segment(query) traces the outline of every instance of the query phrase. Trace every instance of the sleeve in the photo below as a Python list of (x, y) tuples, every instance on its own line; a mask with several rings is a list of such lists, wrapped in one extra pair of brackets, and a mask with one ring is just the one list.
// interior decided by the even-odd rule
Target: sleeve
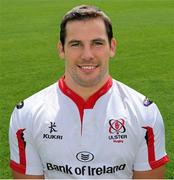
[(22, 109), (15, 108), (11, 116), (9, 128), (9, 135), (10, 155), (10, 167), (14, 170), (20, 173), (28, 175), (43, 175), (43, 170), (41, 161), (36, 149), (33, 145), (31, 141), (31, 124), (29, 120), (31, 119), (31, 116), (27, 115), (28, 114), (24, 112), (26, 111)]
[(145, 171), (154, 169), (159, 167), (163, 165), (169, 161), (169, 159), (166, 153), (165, 146), (165, 133), (163, 119), (157, 106), (154, 103), (148, 107), (146, 118), (146, 120), (142, 127), (141, 127), (143, 131), (142, 141), (137, 153), (134, 165), (134, 170), (139, 171)]

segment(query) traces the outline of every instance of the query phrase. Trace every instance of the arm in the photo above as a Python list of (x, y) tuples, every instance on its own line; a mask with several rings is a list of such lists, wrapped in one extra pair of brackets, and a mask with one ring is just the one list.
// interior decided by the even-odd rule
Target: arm
[(44, 176), (42, 175), (27, 175), (19, 173), (18, 172), (11, 169), (13, 178), (16, 179), (44, 179)]
[(165, 166), (164, 166), (169, 160), (165, 150), (165, 133), (163, 121), (162, 117), (157, 107), (154, 103), (149, 105), (148, 109), (148, 113), (145, 119), (148, 119), (147, 124), (147, 125), (141, 127), (147, 132), (145, 132), (144, 137), (142, 140), (142, 144), (139, 148), (134, 165), (134, 169), (133, 176), (134, 179), (164, 179)]
[(20, 108), (15, 108), (15, 109), (12, 114), (10, 121), (9, 130), (9, 136), (10, 156), (10, 160), (9, 164), (11, 168), (12, 172), (13, 178), (18, 179), (35, 179), (44, 178), (43, 174), (43, 170), (42, 163), (40, 157), (36, 148), (33, 144), (32, 142), (31, 135), (32, 134), (30, 124), (32, 124), (30, 120), (31, 118), (25, 111), (24, 106)]
[(133, 174), (133, 179), (164, 179), (165, 166), (164, 165), (160, 167), (152, 170), (146, 171), (134, 171)]

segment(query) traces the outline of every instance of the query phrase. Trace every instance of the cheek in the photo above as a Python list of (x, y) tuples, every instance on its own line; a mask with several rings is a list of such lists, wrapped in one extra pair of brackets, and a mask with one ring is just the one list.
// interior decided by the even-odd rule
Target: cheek
[(67, 53), (66, 52), (65, 60), (66, 60), (72, 63), (79, 59), (80, 57), (80, 53), (76, 50), (77, 51), (73, 50), (75, 51), (71, 51)]
[(97, 56), (101, 58), (102, 56), (102, 59), (106, 58), (104, 59), (109, 59), (110, 55), (110, 52), (108, 48), (98, 48), (98, 50), (97, 48), (95, 52), (96, 56)]
[(110, 56), (108, 53), (103, 52), (97, 55), (97, 59), (99, 60), (101, 64), (107, 64), (109, 62)]
[(75, 64), (76, 66), (77, 61), (77, 57), (75, 57), (75, 56), (70, 54), (70, 55), (65, 57), (65, 67), (69, 69), (74, 69)]

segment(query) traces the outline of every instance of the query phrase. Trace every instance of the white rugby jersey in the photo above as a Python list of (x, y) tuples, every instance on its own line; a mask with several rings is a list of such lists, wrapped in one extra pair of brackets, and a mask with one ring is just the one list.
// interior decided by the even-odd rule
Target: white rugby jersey
[(40, 175), (44, 174), (45, 178), (58, 178), (56, 179), (71, 178), (100, 179), (105, 178), (109, 179), (114, 178), (132, 178), (133, 170), (140, 171), (147, 171), (158, 167), (168, 162), (168, 157), (165, 150), (165, 142), (163, 121), (157, 106), (152, 102), (139, 93), (123, 84), (111, 78), (108, 81), (104, 86), (89, 98), (86, 102), (78, 95), (66, 86), (63, 77), (58, 82), (52, 85), (30, 97), (16, 107), (11, 117), (9, 134), (10, 148), (10, 167), (19, 172), (28, 175)]

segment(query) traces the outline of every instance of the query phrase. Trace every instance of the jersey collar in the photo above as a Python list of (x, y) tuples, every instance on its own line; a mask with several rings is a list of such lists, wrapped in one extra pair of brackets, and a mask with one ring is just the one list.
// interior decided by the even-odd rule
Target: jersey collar
[(93, 109), (94, 106), (97, 100), (103, 95), (107, 93), (112, 86), (112, 79), (110, 76), (107, 82), (96, 92), (87, 99), (86, 101), (80, 96), (75, 92), (68, 87), (64, 81), (65, 77), (64, 76), (58, 81), (58, 85), (61, 91), (73, 101), (77, 106), (79, 110), (80, 114), (81, 120), (83, 119), (83, 115), (84, 109)]

